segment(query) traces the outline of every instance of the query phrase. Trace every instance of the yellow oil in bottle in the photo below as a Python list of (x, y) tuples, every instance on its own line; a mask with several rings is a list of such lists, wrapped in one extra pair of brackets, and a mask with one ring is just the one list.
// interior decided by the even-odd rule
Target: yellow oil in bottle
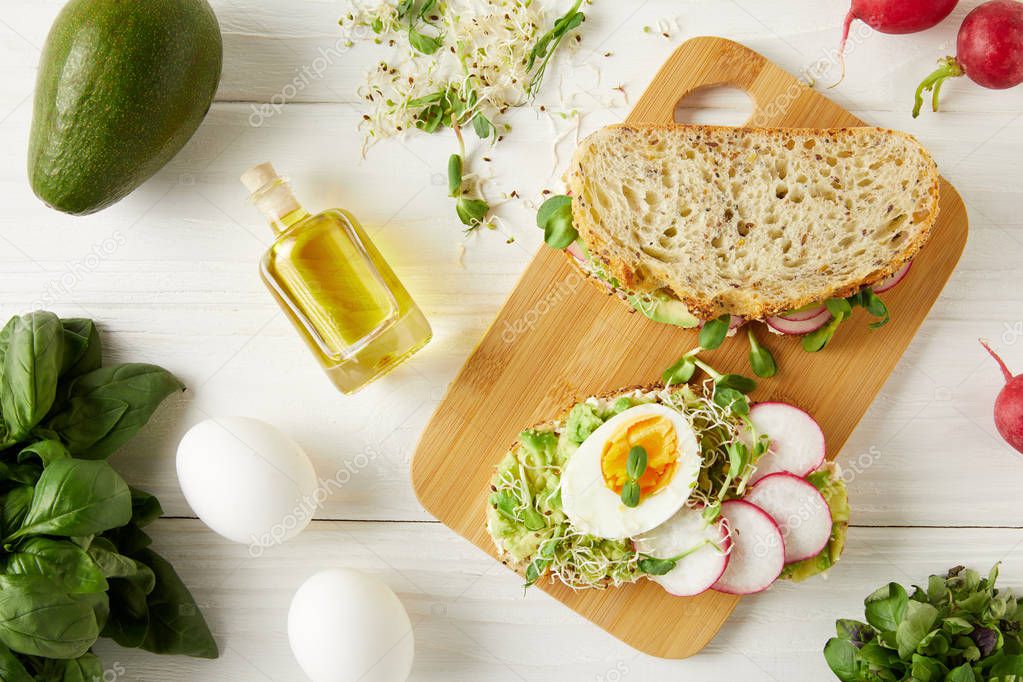
[(261, 260), (261, 277), (338, 389), (349, 395), (397, 366), (427, 344), (432, 334), (429, 323), (356, 219), (347, 211), (332, 209), (312, 216), (299, 205), (286, 182), (278, 176), (270, 164), (262, 164), (249, 170), (241, 179), (251, 191), (256, 205), (269, 217), (277, 236)]

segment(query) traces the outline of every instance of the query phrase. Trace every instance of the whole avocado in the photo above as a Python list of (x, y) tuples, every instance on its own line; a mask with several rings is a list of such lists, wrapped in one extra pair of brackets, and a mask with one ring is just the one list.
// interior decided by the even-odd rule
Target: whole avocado
[(71, 0), (55, 20), (42, 52), (36, 90), (28, 159), (29, 180), (36, 195), (51, 207), (70, 214), (89, 214), (107, 207), (129, 194), (173, 158), (194, 133), (209, 110), (220, 79), (223, 57), (222, 38), (216, 16), (205, 0)]

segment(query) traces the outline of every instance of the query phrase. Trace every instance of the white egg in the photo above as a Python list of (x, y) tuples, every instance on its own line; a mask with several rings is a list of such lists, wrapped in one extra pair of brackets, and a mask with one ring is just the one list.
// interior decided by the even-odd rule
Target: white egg
[[(665, 522), (679, 510), (689, 497), (698, 477), (702, 461), (695, 433), (684, 415), (669, 407), (658, 404), (644, 404), (628, 409), (605, 422), (592, 433), (571, 456), (563, 470), (561, 481), (562, 507), (572, 526), (579, 531), (602, 538), (621, 540), (649, 530)], [(677, 437), (677, 453), (675, 470), (669, 481), (657, 491), (641, 498), (638, 506), (630, 508), (623, 503), (620, 494), (606, 485), (602, 468), (602, 457), (605, 443), (622, 429), (637, 421), (652, 417), (663, 417), (671, 423)]]
[(288, 637), (294, 656), (305, 673), (315, 682), (404, 682), (409, 676), (414, 656), (414, 635), (408, 615), (399, 599), (389, 587), (374, 577), (347, 568), (321, 571), (308, 579), (298, 590), (292, 600), (288, 615)]
[(276, 428), (260, 420), (242, 417), (225, 417), (203, 421), (190, 429), (179, 443), (176, 462), (179, 484), (188, 503), (199, 518), (215, 532), (233, 541), (261, 548), (281, 543), (302, 531), (308, 524), (315, 509), (316, 473), (307, 455), (297, 443)]

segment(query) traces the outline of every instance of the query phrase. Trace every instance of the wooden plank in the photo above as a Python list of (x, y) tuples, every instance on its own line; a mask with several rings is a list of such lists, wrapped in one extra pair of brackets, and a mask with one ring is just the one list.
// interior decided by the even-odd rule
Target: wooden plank
[[(425, 508), (450, 527), (496, 557), (484, 523), (486, 484), (499, 457), (521, 428), (544, 421), (575, 399), (625, 386), (653, 382), (684, 348), (695, 346), (695, 333), (649, 322), (582, 280), (556, 251), (541, 248), (490, 330), (452, 385), (424, 433), (412, 464), (413, 486)], [(889, 376), (948, 279), (965, 245), (968, 227), (964, 205), (951, 185), (942, 183), (941, 214), (928, 247), (918, 258), (912, 275), (886, 299), (896, 323), (874, 333), (860, 314), (823, 353), (805, 354), (795, 338), (768, 340), (781, 368), (792, 368), (761, 384), (755, 399), (782, 399), (804, 407), (819, 420), (828, 440), (831, 458), (836, 455)], [(678, 99), (698, 88), (726, 84), (747, 90), (756, 102), (752, 120), (761, 126), (856, 126), (860, 121), (749, 49), (726, 39), (703, 37), (685, 42), (662, 68), (628, 120), (635, 122), (671, 123)], [(689, 599), (672, 598), (654, 584), (644, 581), (618, 590), (574, 592), (560, 585), (544, 585), (543, 590), (646, 654), (682, 659), (701, 650), (714, 636), (739, 599), (712, 592)], [(714, 352), (708, 360), (722, 371), (745, 371), (745, 345), (733, 342)]]
[(195, 520), (164, 520), (151, 526), (157, 550), (171, 561), (193, 592), (221, 647), (222, 657), (215, 661), (149, 654), (101, 640), (97, 648), (107, 670), (124, 669), (118, 680), (229, 680), (294, 682), (305, 679), (290, 651), (286, 633), (288, 604), (296, 588), (315, 571), (344, 566), (377, 576), (395, 590), (411, 617), (416, 637), (416, 657), (410, 681), (418, 682), (595, 682), (675, 680), (719, 680), (811, 682), (833, 679), (820, 652), (839, 618), (863, 618), (863, 597), (891, 579), (908, 586), (963, 562), (982, 572), (1001, 559), (1001, 585), (1018, 589), (1023, 586), (1023, 529), (851, 528), (847, 551), (837, 571), (799, 584), (780, 583), (763, 595), (743, 600), (720, 635), (700, 655), (681, 662), (643, 656), (537, 590), (523, 595), (520, 579), (438, 524), (314, 522), (302, 535), (254, 559), (244, 547), (221, 539)]

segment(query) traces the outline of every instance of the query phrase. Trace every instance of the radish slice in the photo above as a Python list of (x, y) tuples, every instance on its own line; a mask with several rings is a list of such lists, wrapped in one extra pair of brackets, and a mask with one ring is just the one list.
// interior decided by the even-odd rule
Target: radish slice
[(803, 479), (788, 473), (776, 473), (764, 477), (748, 492), (744, 499), (766, 511), (774, 520), (779, 527), (784, 541), (785, 564), (792, 563), (816, 556), (827, 546), (832, 530), (831, 511), (825, 499), (815, 486)]
[(815, 331), (826, 325), (832, 318), (826, 307), (814, 317), (804, 320), (797, 321), (778, 316), (770, 317), (766, 318), (765, 322), (774, 330), (787, 335), (804, 335)]
[(872, 287), (873, 293), (883, 293), (893, 288), (901, 282), (906, 277), (910, 270), (913, 262), (909, 261), (891, 276), (887, 279)]
[(825, 305), (811, 305), (791, 311), (782, 315), (776, 316), (786, 321), (793, 322), (801, 322), (811, 320), (828, 311)]
[(588, 260), (583, 252), (582, 248), (577, 241), (569, 245), (565, 250), (568, 253), (579, 262), (585, 262)]
[(783, 569), (785, 559), (784, 542), (778, 526), (766, 512), (754, 505), (742, 500), (729, 500), (721, 505), (721, 516), (729, 530), (732, 540), (728, 564), (723, 574), (711, 588), (717, 591), (737, 595), (753, 594), (767, 589), (778, 577)]
[(702, 510), (683, 507), (678, 513), (661, 525), (633, 539), (636, 551), (656, 558), (669, 558), (678, 556), (696, 547), (702, 547), (677, 561), (675, 568), (663, 576), (646, 576), (660, 585), (669, 593), (675, 596), (695, 596), (706, 591), (719, 580), (728, 565), (731, 540), (721, 520), (708, 524), (703, 517)]
[(824, 461), (826, 453), (825, 437), (818, 423), (806, 412), (794, 406), (779, 402), (764, 402), (752, 406), (749, 416), (758, 434), (766, 434), (770, 440), (769, 450), (756, 462), (756, 469), (749, 482), (754, 483), (772, 473), (787, 472), (802, 477), (819, 468)]

